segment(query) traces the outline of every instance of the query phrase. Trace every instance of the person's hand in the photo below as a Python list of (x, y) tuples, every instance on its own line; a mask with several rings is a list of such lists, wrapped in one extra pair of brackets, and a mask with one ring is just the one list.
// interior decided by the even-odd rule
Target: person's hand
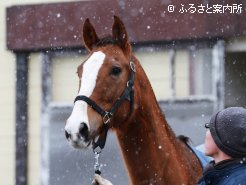
[(103, 178), (99, 175), (97, 174), (95, 174), (94, 179), (92, 182), (92, 185), (113, 185), (111, 182)]

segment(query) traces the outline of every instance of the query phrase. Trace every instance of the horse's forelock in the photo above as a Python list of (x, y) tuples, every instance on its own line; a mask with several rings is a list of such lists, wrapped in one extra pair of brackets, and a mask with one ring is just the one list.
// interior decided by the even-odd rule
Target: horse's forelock
[(107, 36), (102, 38), (96, 43), (96, 47), (99, 47), (109, 45), (117, 45), (118, 43), (117, 39), (116, 41), (112, 36)]

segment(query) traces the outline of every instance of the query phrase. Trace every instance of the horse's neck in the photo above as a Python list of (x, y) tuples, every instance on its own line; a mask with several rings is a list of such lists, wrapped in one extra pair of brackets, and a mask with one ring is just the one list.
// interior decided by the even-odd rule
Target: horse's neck
[[(116, 132), (123, 155), (133, 184), (160, 184), (164, 185), (165, 183), (175, 185), (177, 181), (176, 175), (184, 176), (187, 174), (181, 174), (180, 167), (182, 164), (181, 156), (188, 152), (187, 151), (180, 142), (178, 142), (174, 134), (168, 125), (155, 98), (153, 91), (145, 74), (136, 75), (135, 93), (136, 91), (135, 100), (135, 108), (134, 114), (129, 122), (123, 123), (123, 126), (117, 129)], [(176, 173), (173, 180), (170, 177), (171, 173)]]
[(125, 123), (125, 127), (116, 131), (125, 162), (129, 172), (129, 174), (134, 185), (149, 184), (160, 184), (164, 185), (165, 180), (163, 174), (169, 167), (170, 162), (174, 161), (175, 152), (176, 154), (174, 143), (176, 144), (174, 134), (170, 130), (163, 117), (160, 111), (155, 104), (155, 102), (148, 102), (153, 105), (150, 107), (143, 107), (142, 108), (140, 104), (138, 110), (131, 122)]

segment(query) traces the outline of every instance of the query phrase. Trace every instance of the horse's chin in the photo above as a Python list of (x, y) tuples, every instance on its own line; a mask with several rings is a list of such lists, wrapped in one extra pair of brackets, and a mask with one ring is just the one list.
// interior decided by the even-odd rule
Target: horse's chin
[(73, 148), (80, 149), (84, 149), (91, 148), (92, 144), (92, 141), (85, 141), (80, 140), (76, 141), (70, 141), (70, 143)]
[(86, 137), (79, 136), (79, 134), (75, 134), (70, 138), (68, 138), (68, 140), (71, 146), (76, 149), (82, 149), (93, 148), (94, 143), (98, 140), (99, 136), (100, 135), (97, 135), (94, 131), (93, 135), (92, 133)]

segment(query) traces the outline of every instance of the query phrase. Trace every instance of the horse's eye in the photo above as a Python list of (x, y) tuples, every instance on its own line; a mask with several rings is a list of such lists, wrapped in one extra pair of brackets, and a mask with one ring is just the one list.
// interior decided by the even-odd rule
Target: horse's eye
[(118, 76), (121, 72), (122, 71), (121, 68), (117, 67), (113, 67), (110, 74), (116, 76)]

